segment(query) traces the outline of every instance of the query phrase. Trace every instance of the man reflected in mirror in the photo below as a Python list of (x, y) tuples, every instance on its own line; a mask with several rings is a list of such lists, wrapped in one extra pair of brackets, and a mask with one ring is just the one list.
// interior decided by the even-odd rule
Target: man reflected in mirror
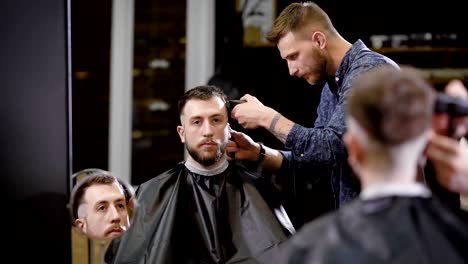
[(128, 198), (124, 186), (119, 182), (117, 178), (108, 173), (104, 172), (88, 176), (80, 181), (73, 192), (73, 206), (74, 226), (90, 238), (98, 240), (111, 240), (122, 235), (130, 225), (128, 209)]

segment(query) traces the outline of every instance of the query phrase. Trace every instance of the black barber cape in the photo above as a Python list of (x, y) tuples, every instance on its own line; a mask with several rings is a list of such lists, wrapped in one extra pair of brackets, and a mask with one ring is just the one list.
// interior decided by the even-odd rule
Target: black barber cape
[(369, 200), (357, 199), (341, 208), (337, 213), (329, 214), (306, 225), (301, 229), (290, 240), (283, 243), (277, 263), (361, 263), (444, 263), (449, 264), (468, 263), (468, 228), (465, 216), (455, 213), (433, 198), (392, 196)]
[(162, 264), (175, 263), (179, 264), (188, 263), (274, 263), (277, 246), (291, 234), (281, 225), (274, 213), (275, 202), (267, 203), (262, 195), (274, 197), (266, 181), (247, 172), (245, 168), (237, 165), (234, 161), (226, 161), (223, 167), (213, 175), (206, 176), (188, 169), (189, 164), (180, 163), (174, 168), (169, 170), (141, 185), (137, 188), (138, 208), (131, 226), (121, 237), (112, 241), (106, 253), (106, 263), (149, 263)]

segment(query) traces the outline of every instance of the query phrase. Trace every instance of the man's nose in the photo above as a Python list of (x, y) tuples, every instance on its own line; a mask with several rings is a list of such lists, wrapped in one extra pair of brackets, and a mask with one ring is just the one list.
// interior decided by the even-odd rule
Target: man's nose
[(111, 220), (113, 223), (116, 222), (120, 222), (120, 215), (119, 211), (115, 206), (111, 206), (109, 209), (109, 216)]
[(298, 72), (297, 67), (294, 66), (293, 63), (289, 62), (288, 63), (289, 74), (292, 76), (295, 76), (297, 73)]
[(203, 135), (207, 136), (208, 135), (212, 135), (213, 133), (213, 128), (212, 124), (208, 123), (210, 122), (205, 122), (202, 127)]

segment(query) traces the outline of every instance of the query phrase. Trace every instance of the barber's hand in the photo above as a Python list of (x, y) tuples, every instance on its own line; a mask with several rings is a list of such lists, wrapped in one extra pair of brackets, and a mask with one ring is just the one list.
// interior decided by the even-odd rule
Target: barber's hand
[(261, 127), (268, 127), (274, 114), (272, 109), (263, 105), (256, 97), (247, 94), (239, 99), (247, 101), (245, 103), (239, 104), (234, 107), (231, 112), (231, 117), (237, 121), (243, 128), (249, 129), (253, 129)]
[(457, 141), (451, 138), (433, 133), (430, 138), (426, 153), (427, 157), (432, 161), (436, 172), (436, 176), (441, 185), (452, 191), (464, 194), (468, 194), (468, 145), (462, 145)]
[[(433, 129), (437, 134), (446, 136), (455, 139), (459, 139), (464, 136), (468, 135), (468, 116), (460, 117), (455, 117), (451, 118), (446, 114), (437, 114), (432, 117), (432, 125)], [(452, 131), (450, 134), (450, 125), (452, 127)]]
[[(468, 116), (450, 118), (448, 114), (437, 114), (433, 116), (433, 128), (436, 133), (440, 135), (443, 135), (458, 139), (468, 134)], [(452, 80), (445, 86), (444, 91), (446, 94), (468, 100), (468, 91), (460, 80), (455, 79)], [(451, 135), (448, 135), (451, 128), (453, 130)]]
[(258, 160), (258, 157), (260, 149), (259, 144), (255, 142), (247, 135), (241, 132), (238, 132), (232, 129), (231, 130), (231, 138), (228, 143), (226, 148), (226, 152), (227, 152), (229, 156), (237, 160), (245, 160), (254, 161)]
[[(454, 96), (468, 100), (468, 91), (467, 89), (461, 81), (457, 79), (450, 81), (445, 87), (445, 93), (450, 94), (448, 95)], [(454, 135), (455, 138), (459, 138), (468, 135), (468, 116), (463, 116), (465, 117), (457, 117), (452, 120), (454, 128), (455, 128)]]

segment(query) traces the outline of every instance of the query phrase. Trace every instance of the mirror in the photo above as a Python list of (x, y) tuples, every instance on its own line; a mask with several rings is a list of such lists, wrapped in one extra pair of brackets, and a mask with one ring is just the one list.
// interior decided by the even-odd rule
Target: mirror
[(72, 190), (68, 207), (71, 217), (73, 227), (80, 233), (93, 240), (104, 241), (109, 241), (120, 236), (130, 227), (137, 205), (133, 189), (129, 184), (105, 170), (91, 168), (82, 170), (73, 174), (72, 179), (74, 186)]

